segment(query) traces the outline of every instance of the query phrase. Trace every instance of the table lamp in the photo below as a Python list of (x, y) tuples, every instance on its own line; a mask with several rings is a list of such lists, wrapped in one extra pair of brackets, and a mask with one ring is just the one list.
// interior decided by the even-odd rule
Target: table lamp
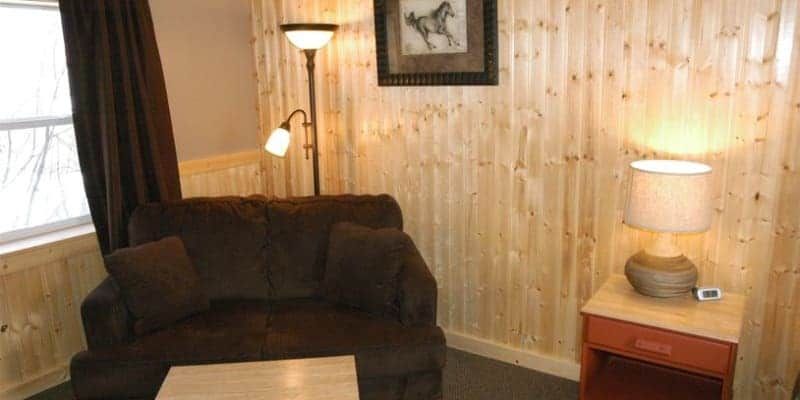
[(641, 251), (629, 258), (625, 266), (625, 275), (636, 291), (645, 295), (657, 297), (676, 297), (691, 291), (697, 280), (697, 269), (676, 245), (676, 234), (697, 233), (706, 231), (710, 227), (712, 207), (710, 191), (711, 167), (701, 163), (673, 160), (639, 160), (630, 164), (632, 172), (629, 195), (624, 215), (624, 223), (631, 227), (656, 233), (654, 240)]
[(310, 123), (306, 114), (301, 108), (292, 112), (283, 123), (271, 133), (264, 148), (268, 152), (278, 157), (284, 157), (291, 141), (290, 122), (294, 115), (299, 114), (303, 115), (303, 126), (312, 130), (312, 139), (310, 144), (306, 136), (306, 143), (303, 147), (306, 151), (306, 158), (308, 158), (308, 152), (311, 151), (313, 171), (314, 195), (320, 195), (319, 170), (319, 161), (318, 140), (314, 73), (315, 65), (314, 61), (316, 52), (327, 44), (332, 38), (338, 26), (333, 24), (311, 23), (280, 24), (281, 29), (285, 34), (290, 43), (303, 51), (306, 57), (306, 65), (308, 76), (310, 116)]

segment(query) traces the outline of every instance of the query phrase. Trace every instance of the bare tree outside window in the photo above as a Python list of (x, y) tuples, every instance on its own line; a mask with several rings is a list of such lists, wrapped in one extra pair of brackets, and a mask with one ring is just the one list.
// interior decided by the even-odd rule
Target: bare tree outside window
[(38, 5), (34, 6), (4, 3), (0, 0), (0, 241), (41, 230), (36, 228), (55, 228), (88, 221), (88, 210), (77, 155), (71, 116), (71, 108), (63, 39), (58, 8)]

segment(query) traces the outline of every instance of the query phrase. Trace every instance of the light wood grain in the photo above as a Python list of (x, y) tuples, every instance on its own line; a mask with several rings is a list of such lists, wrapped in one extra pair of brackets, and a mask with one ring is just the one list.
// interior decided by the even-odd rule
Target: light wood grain
[(359, 398), (354, 356), (334, 357), (255, 362), (172, 367), (160, 389), (156, 398), (160, 400), (181, 400), (214, 399), (232, 400), (239, 399), (266, 400), (355, 400)]
[(181, 186), (184, 198), (203, 196), (244, 196), (264, 193), (264, 188), (262, 180), (262, 151), (254, 150), (226, 155), (221, 155), (205, 159), (182, 162), (179, 166)]
[(192, 175), (230, 169), (239, 166), (251, 164), (256, 164), (260, 162), (262, 155), (262, 151), (258, 149), (228, 154), (224, 154), (203, 159), (184, 161), (179, 164), (180, 176)]
[(582, 313), (611, 318), (727, 342), (738, 344), (741, 337), (745, 299), (742, 295), (731, 293), (724, 293), (723, 298), (717, 301), (697, 302), (690, 294), (672, 298), (656, 298), (642, 295), (636, 292), (624, 276), (613, 274), (581, 309)]
[[(92, 233), (53, 243), (52, 254), (48, 254), (46, 245), (40, 245), (30, 251), (4, 254), (4, 261), (9, 266), (8, 273), (0, 274), (0, 398), (12, 400), (25, 398), (67, 379), (69, 361), (73, 354), (85, 348), (85, 341), (79, 314), (80, 302), (106, 275), (95, 237)], [(93, 246), (86, 248), (86, 242), (93, 242)]]
[[(793, 327), (800, 324), (800, 235), (800, 189), (800, 46), (798, 42), (800, 2), (784, 0), (542, 0), (499, 0), (500, 86), (494, 87), (377, 87), (372, 0), (252, 0), (257, 14), (254, 24), (263, 136), (269, 133), (292, 108), (307, 105), (304, 59), (276, 27), (281, 23), (312, 20), (342, 24), (333, 41), (317, 54), (318, 95), (326, 99), (320, 115), (323, 193), (387, 191), (398, 199), (404, 212), (406, 229), (419, 245), (439, 284), (439, 323), (446, 329), (541, 356), (577, 361), (581, 327), (579, 309), (611, 274), (621, 273), (626, 259), (641, 249), (651, 235), (621, 224), (628, 181), (627, 163), (640, 158), (677, 158), (703, 161), (713, 166), (714, 216), (709, 233), (680, 237), (679, 245), (698, 268), (700, 282), (747, 296), (735, 386), (737, 399), (786, 399), (800, 366), (800, 339)], [(265, 159), (267, 195), (311, 194), (310, 171), (299, 147), (293, 147), (286, 159)]]

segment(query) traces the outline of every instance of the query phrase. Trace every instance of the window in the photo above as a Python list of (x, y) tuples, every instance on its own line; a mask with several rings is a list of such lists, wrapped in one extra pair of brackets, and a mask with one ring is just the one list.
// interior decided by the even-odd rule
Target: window
[(89, 222), (88, 211), (77, 155), (73, 128), (65, 53), (59, 13), (55, 2), (0, 0), (0, 242), (12, 240)]

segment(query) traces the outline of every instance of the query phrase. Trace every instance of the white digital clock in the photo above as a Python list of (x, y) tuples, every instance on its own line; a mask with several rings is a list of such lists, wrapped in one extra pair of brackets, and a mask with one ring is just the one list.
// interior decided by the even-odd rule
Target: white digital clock
[(693, 296), (699, 301), (716, 300), (722, 299), (722, 291), (720, 288), (712, 287), (696, 287), (692, 289)]

